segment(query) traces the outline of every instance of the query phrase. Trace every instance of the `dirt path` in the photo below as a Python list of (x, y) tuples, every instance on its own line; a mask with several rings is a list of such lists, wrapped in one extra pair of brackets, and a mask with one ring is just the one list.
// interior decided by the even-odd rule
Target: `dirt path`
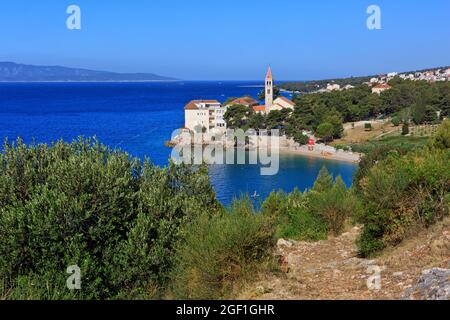
[[(435, 267), (450, 268), (450, 219), (427, 231), (422, 233), (413, 240), (407, 241), (401, 246), (386, 252), (381, 257), (371, 260), (358, 258), (355, 242), (361, 230), (356, 227), (339, 237), (315, 243), (291, 242), (278, 246), (278, 254), (282, 255), (289, 268), (289, 272), (285, 273), (281, 272), (271, 274), (261, 275), (260, 280), (245, 291), (239, 298), (246, 299), (266, 300), (331, 299), (400, 299), (406, 289), (416, 283), (423, 270)], [(368, 278), (372, 276), (378, 267), (381, 271), (381, 290), (369, 289), (367, 284)], [(376, 286), (376, 280), (370, 283)]]

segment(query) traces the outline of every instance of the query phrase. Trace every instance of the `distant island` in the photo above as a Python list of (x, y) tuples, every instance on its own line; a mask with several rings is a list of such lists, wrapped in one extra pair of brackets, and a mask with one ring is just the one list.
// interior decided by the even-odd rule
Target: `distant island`
[(20, 64), (9, 62), (0, 62), (0, 82), (127, 82), (166, 81), (174, 81), (178, 79), (147, 73), (120, 73), (101, 71), (97, 71), (85, 69), (64, 67), (62, 66), (39, 66)]

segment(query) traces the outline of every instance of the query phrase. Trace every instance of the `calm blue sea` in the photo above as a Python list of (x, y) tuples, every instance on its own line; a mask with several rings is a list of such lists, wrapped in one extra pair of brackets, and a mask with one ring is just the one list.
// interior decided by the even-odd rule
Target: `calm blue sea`
[[(149, 157), (156, 165), (165, 166), (171, 153), (164, 145), (165, 141), (170, 139), (172, 132), (184, 124), (184, 104), (193, 99), (217, 99), (224, 102), (228, 97), (239, 97), (245, 95), (256, 96), (261, 89), (262, 83), (256, 82), (181, 82), (159, 83), (47, 83), (21, 84), (0, 84), (0, 138), (13, 140), (20, 136), (27, 142), (51, 142), (61, 138), (68, 141), (80, 136), (96, 136), (104, 143), (113, 148), (119, 148), (137, 157)], [(275, 176), (260, 176), (259, 166), (242, 165), (214, 166), (210, 169), (211, 178), (219, 199), (227, 205), (236, 197), (243, 193), (258, 193), (261, 199), (265, 198), (271, 191), (281, 189), (288, 192), (297, 187), (301, 190), (311, 187), (320, 169), (324, 164), (335, 176), (340, 175), (349, 186), (356, 166), (351, 164), (307, 158), (299, 156), (281, 156), (279, 174)]]

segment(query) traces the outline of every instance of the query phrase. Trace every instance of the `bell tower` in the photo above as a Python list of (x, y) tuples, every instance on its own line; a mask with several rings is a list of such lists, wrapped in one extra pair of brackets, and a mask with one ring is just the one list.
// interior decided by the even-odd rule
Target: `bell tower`
[(265, 110), (267, 115), (269, 113), (271, 108), (273, 105), (273, 80), (272, 73), (270, 67), (269, 67), (265, 80)]

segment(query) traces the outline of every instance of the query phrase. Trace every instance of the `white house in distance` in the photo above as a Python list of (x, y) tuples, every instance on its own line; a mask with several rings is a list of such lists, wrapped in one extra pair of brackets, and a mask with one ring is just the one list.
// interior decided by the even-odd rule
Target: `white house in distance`
[(374, 86), (372, 89), (372, 93), (380, 94), (385, 91), (388, 90), (390, 90), (392, 87), (390, 85), (386, 84), (381, 84)]
[(327, 86), (326, 90), (329, 91), (337, 91), (341, 90), (341, 89), (340, 85), (336, 84), (327, 84)]
[(185, 128), (193, 132), (205, 131), (205, 133), (224, 132), (226, 131), (226, 123), (224, 118), (227, 108), (226, 106), (222, 106), (220, 102), (216, 100), (194, 100), (185, 105)]

